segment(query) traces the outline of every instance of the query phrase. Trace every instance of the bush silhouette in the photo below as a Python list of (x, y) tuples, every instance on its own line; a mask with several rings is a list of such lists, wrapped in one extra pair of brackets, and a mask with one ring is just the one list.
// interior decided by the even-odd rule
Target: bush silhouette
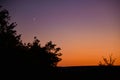
[(99, 65), (100, 66), (113, 66), (114, 64), (116, 59), (111, 56), (113, 55), (110, 55), (108, 59), (104, 57), (103, 58), (104, 63), (103, 64), (100, 60)]
[(3, 9), (0, 5), (0, 50), (2, 62), (4, 64), (39, 64), (40, 66), (49, 67), (56, 67), (58, 62), (62, 59), (58, 57), (61, 56), (61, 53), (58, 52), (62, 49), (54, 47), (57, 46), (51, 42), (53, 41), (49, 41), (46, 45), (42, 47), (39, 42), (41, 41), (39, 40), (35, 37), (34, 36), (34, 40), (33, 43), (24, 43), (24, 45), (21, 39), (21, 35), (20, 34), (18, 35), (16, 30), (13, 29), (18, 25), (14, 22), (15, 23), (9, 23), (10, 19), (9, 12), (5, 9)]
[(48, 44), (47, 42), (45, 46), (41, 47), (40, 42), (39, 44), (40, 40), (39, 40), (35, 37), (34, 36), (34, 40), (33, 43), (28, 43), (27, 47), (29, 48), (29, 52), (31, 56), (32, 60), (32, 64), (40, 64), (41, 66), (56, 67), (58, 62), (62, 59), (58, 57), (62, 55), (61, 53), (59, 53), (60, 48), (58, 47), (59, 48), (55, 48), (56, 45), (51, 42), (53, 41), (49, 41)]

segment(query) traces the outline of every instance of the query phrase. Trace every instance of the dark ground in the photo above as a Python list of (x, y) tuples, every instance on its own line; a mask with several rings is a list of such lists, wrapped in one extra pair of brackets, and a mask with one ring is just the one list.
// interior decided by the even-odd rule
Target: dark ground
[(9, 67), (2, 70), (2, 74), (3, 76), (1, 77), (5, 76), (4, 79), (6, 78), (11, 79), (25, 79), (36, 80), (34, 79), (41, 80), (120, 80), (120, 66), (114, 66), (110, 67), (104, 66), (84, 66), (68, 67), (58, 67), (53, 69), (47, 68), (42, 68), (38, 66), (33, 66), (27, 65), (27, 67), (25, 66), (19, 66), (19, 69), (18, 66), (15, 66), (11, 68)]
[(93, 66), (83, 66), (79, 67), (80, 66), (76, 67), (65, 67), (59, 68), (58, 72), (60, 77), (60, 74), (62, 76), (61, 79), (63, 80), (64, 78), (69, 79), (75, 80), (73, 79), (78, 80), (82, 80), (80, 79), (85, 80), (83, 79), (92, 80), (120, 80), (120, 67), (118, 66), (111, 67), (107, 67)]

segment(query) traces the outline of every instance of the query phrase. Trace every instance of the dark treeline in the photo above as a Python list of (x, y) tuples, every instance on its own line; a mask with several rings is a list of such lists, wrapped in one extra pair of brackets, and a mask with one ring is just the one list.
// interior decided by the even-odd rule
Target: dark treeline
[(58, 52), (61, 50), (58, 46), (56, 49), (56, 44), (53, 44), (52, 41), (47, 42), (44, 47), (40, 45), (40, 40), (35, 37), (34, 36), (34, 41), (31, 43), (23, 43), (21, 39), (21, 35), (17, 34), (16, 30), (14, 28), (18, 25), (14, 22), (12, 23), (8, 22), (10, 21), (10, 18), (8, 10), (4, 9), (0, 6), (0, 51), (1, 57), (2, 61), (1, 59), (1, 64), (7, 65), (16, 64), (39, 64), (40, 66), (47, 67), (56, 67), (58, 62), (62, 60), (61, 59), (59, 56), (61, 56), (61, 53)]

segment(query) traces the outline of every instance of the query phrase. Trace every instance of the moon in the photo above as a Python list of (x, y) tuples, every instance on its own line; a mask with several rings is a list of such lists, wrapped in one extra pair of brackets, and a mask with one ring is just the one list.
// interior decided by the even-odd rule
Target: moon
[(34, 16), (33, 21), (36, 21), (36, 17), (35, 18)]

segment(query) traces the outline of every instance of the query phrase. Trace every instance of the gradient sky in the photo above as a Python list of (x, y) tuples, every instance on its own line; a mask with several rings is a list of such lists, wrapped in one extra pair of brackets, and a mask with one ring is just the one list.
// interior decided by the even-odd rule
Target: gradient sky
[(33, 41), (33, 37), (36, 36), (40, 39), (42, 45), (51, 40), (53, 43), (57, 44), (57, 47), (61, 47), (62, 48), (61, 52), (63, 55), (61, 56), (62, 60), (58, 65), (59, 66), (72, 66), (93, 65), (98, 65), (98, 62), (102, 60), (102, 56), (107, 57), (112, 53), (113, 57), (117, 58), (115, 65), (120, 65), (120, 1), (118, 0), (0, 0), (0, 4), (10, 12), (11, 20), (11, 22), (15, 22), (18, 24), (16, 28), (17, 32), (21, 34), (22, 34), (22, 38), (23, 42), (31, 42)]

